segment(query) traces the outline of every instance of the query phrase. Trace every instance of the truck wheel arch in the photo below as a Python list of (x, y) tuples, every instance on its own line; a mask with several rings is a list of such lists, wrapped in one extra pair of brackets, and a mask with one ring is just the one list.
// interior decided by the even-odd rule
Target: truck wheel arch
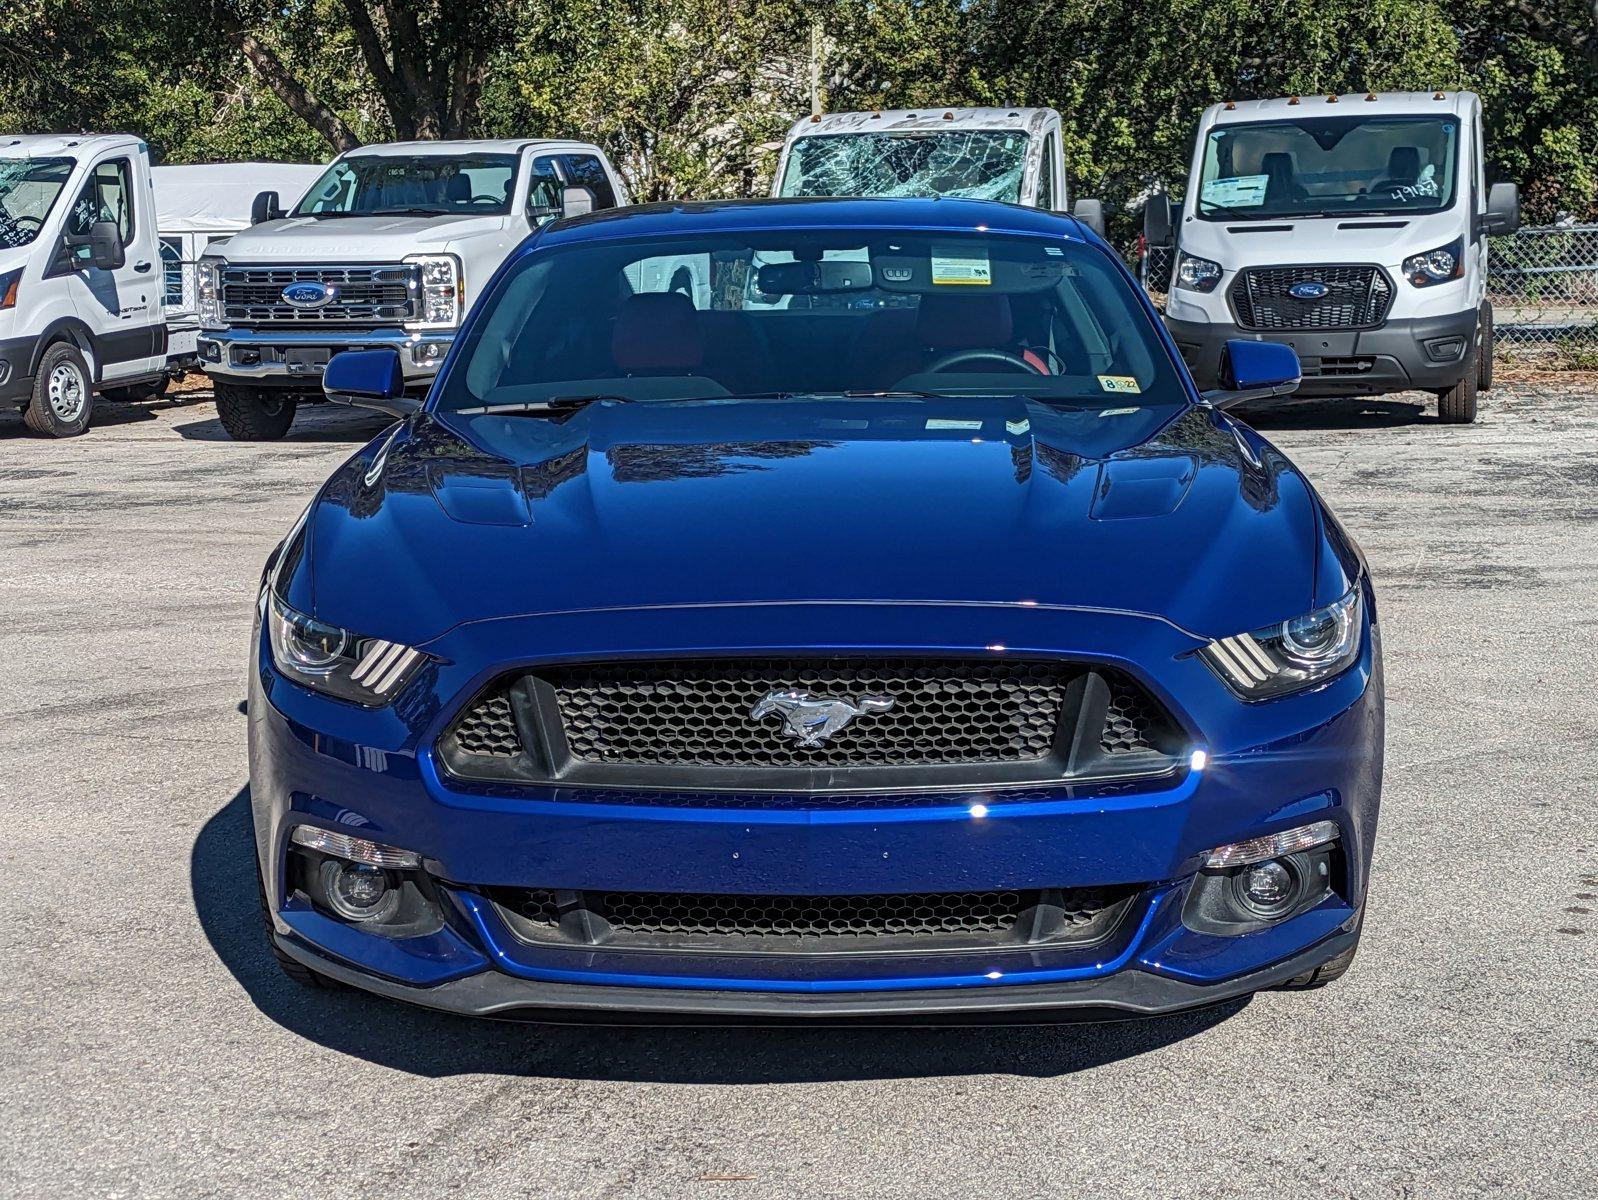
[(59, 318), (46, 327), (36, 340), (29, 368), (29, 375), (36, 374), (45, 352), (53, 344), (59, 341), (66, 341), (74, 345), (85, 358), (94, 382), (98, 383), (100, 379), (100, 361), (94, 336), (91, 330), (80, 321), (72, 318)]

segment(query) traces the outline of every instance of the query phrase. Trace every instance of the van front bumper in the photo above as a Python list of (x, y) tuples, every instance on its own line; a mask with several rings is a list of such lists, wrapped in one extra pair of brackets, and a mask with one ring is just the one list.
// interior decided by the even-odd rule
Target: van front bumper
[(31, 372), (32, 358), (37, 339), (30, 338), (0, 339), (0, 404), (26, 404), (31, 398), (33, 379)]
[(406, 384), (420, 390), (429, 387), (456, 336), (454, 329), (414, 331), (397, 328), (357, 329), (253, 329), (202, 330), (198, 343), (200, 365), (208, 375), (231, 382), (283, 388), (306, 388), (319, 392), (322, 373), (329, 358), (340, 351), (391, 348), (398, 351)]
[(1265, 333), (1244, 329), (1232, 322), (1192, 322), (1166, 316), (1167, 326), (1201, 390), (1220, 388), (1219, 371), (1224, 342), (1231, 339), (1266, 340), (1293, 346), (1303, 367), (1303, 379), (1296, 395), (1306, 397), (1381, 394), (1415, 389), (1434, 391), (1450, 388), (1475, 367), (1474, 350), (1479, 314), (1472, 310), (1441, 316), (1391, 319), (1379, 328), (1359, 331), (1286, 331)]

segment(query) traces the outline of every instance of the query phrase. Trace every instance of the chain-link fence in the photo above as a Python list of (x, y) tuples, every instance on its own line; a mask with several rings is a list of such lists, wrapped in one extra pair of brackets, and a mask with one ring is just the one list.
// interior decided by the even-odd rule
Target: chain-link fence
[[(1598, 369), (1598, 225), (1524, 227), (1515, 234), (1490, 239), (1488, 297), (1494, 309), (1497, 355), (1500, 360), (1539, 366)], [(1142, 247), (1140, 238), (1130, 254), (1143, 284), (1158, 305), (1163, 307), (1175, 251), (1169, 247)]]

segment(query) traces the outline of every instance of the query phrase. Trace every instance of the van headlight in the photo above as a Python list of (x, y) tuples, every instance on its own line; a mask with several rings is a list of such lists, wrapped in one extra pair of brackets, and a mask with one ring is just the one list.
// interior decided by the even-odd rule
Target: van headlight
[(1183, 252), (1179, 255), (1175, 276), (1176, 287), (1202, 293), (1213, 292), (1222, 277), (1223, 269), (1219, 263), (1194, 255)]
[(1362, 601), (1358, 583), (1338, 601), (1305, 614), (1254, 631), (1212, 641), (1199, 652), (1211, 668), (1242, 697), (1250, 700), (1263, 699), (1302, 690), (1335, 676), (1356, 661), (1360, 648), (1362, 625)]
[(197, 263), (196, 278), (197, 317), (203, 329), (221, 329), (226, 327), (221, 294), (221, 274), (223, 266), (222, 260), (214, 258), (201, 258)]
[(415, 674), (429, 656), (409, 647), (377, 638), (365, 637), (315, 619), (290, 608), (268, 589), (263, 593), (264, 615), (273, 662), (284, 675), (311, 689), (373, 708), (388, 703)]
[(417, 268), (414, 318), (406, 324), (414, 328), (450, 328), (459, 324), (464, 308), (464, 283), (460, 261), (455, 255), (417, 255), (408, 257), (403, 261)]
[(1463, 238), (1456, 238), (1453, 242), (1421, 254), (1411, 255), (1403, 260), (1402, 269), (1404, 275), (1413, 286), (1424, 287), (1464, 277), (1464, 247)]

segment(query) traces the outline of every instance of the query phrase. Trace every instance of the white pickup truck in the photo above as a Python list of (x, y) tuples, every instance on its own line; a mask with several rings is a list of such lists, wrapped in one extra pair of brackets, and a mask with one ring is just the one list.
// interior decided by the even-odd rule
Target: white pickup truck
[(287, 213), (272, 192), (256, 197), (256, 224), (208, 251), (198, 269), (201, 365), (214, 381), (218, 416), (232, 437), (246, 441), (279, 438), (289, 429), (299, 402), (321, 399), (321, 374), (330, 356), (344, 349), (398, 348), (407, 385), (420, 392), (430, 385), (471, 302), (511, 250), (535, 229), (555, 217), (628, 204), (624, 187), (602, 150), (580, 142), (511, 139), (395, 143), (362, 147), (339, 156)]

